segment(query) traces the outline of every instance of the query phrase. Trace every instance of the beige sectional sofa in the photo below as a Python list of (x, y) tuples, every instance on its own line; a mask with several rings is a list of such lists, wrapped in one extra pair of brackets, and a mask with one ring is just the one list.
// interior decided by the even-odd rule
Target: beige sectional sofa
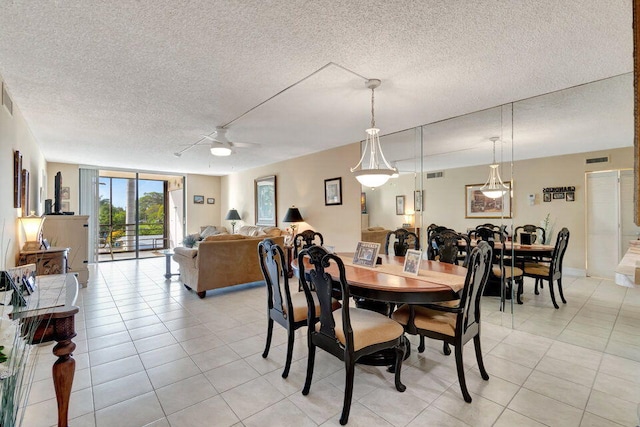
[(200, 298), (204, 298), (207, 290), (220, 288), (263, 280), (258, 260), (257, 245), (265, 238), (269, 237), (283, 247), (284, 241), (283, 230), (273, 227), (244, 226), (235, 234), (220, 234), (207, 237), (198, 244), (197, 248), (175, 247), (173, 258), (179, 265), (180, 280), (186, 287), (195, 291)]

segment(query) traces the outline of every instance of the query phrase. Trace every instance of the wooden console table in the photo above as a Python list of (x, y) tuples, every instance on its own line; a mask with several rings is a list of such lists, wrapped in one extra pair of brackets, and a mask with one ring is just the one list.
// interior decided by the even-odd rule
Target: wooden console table
[(67, 273), (67, 264), (69, 248), (63, 247), (50, 247), (52, 248), (32, 251), (20, 251), (17, 265), (36, 264), (36, 275), (64, 274)]
[(75, 361), (71, 355), (77, 346), (71, 340), (76, 336), (75, 327), (75, 314), (79, 312), (79, 307), (75, 306), (78, 293), (78, 282), (75, 274), (62, 274), (56, 275), (36, 276), (37, 289), (34, 294), (28, 297), (27, 307), (17, 307), (10, 317), (14, 319), (20, 319), (23, 332), (35, 326), (36, 330), (28, 344), (35, 344), (56, 341), (53, 351), (54, 355), (58, 357), (52, 368), (53, 379), (57, 402), (58, 412), (58, 427), (68, 427), (68, 408), (75, 370)]

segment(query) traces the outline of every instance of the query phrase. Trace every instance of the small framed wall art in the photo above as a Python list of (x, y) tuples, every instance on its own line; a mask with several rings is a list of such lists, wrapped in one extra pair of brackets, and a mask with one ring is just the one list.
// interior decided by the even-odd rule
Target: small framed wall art
[(341, 177), (336, 177), (338, 178), (324, 179), (325, 195), (325, 206), (334, 205), (342, 205)]
[(194, 195), (193, 203), (196, 204), (204, 204), (204, 196), (202, 195)]

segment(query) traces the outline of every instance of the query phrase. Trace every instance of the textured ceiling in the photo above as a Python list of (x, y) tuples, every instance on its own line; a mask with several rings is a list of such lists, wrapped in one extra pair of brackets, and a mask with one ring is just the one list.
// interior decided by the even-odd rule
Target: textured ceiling
[[(369, 123), (370, 96), (361, 78), (333, 64), (235, 121), (245, 112), (331, 62), (369, 78), (379, 78), (384, 82), (376, 92), (376, 121), (383, 135), (632, 71), (632, 1), (575, 0), (506, 1), (314, 1), (114, 1), (38, 2), (0, 0), (0, 72), (16, 105), (21, 109), (47, 160), (111, 167), (221, 175), (362, 140)], [(573, 130), (575, 135), (590, 135), (580, 125), (589, 122), (593, 110), (585, 102), (578, 108), (548, 115), (545, 129), (535, 128), (521, 138), (536, 138), (537, 147), (520, 150), (521, 158), (555, 154), (557, 150), (583, 151), (612, 146), (610, 135), (588, 145), (551, 133)], [(193, 147), (177, 158), (172, 155), (233, 120), (226, 135), (232, 141), (257, 143), (223, 159), (209, 155), (207, 142)], [(430, 145), (441, 157), (441, 165), (462, 155), (443, 155), (452, 148), (443, 138), (433, 138)], [(477, 134), (470, 140), (490, 150), (486, 134)], [(563, 143), (542, 144), (561, 138)]]

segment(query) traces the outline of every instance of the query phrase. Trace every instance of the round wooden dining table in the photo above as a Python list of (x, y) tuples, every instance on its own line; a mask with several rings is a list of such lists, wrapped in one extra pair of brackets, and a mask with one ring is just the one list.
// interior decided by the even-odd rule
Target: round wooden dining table
[[(396, 274), (383, 269), (384, 265), (399, 266), (401, 272), (405, 257), (398, 257), (391, 255), (380, 255), (383, 264), (374, 268), (365, 267), (357, 265), (351, 265), (345, 262), (345, 272), (351, 295), (377, 301), (400, 304), (405, 303), (419, 304), (451, 300), (458, 298), (457, 293), (451, 287), (425, 276), (412, 276), (408, 274)], [(434, 261), (421, 260), (420, 271), (425, 273), (432, 272), (455, 276), (463, 281), (466, 276), (467, 269), (460, 266)], [(339, 275), (337, 266), (333, 263), (325, 270), (338, 281)], [(353, 253), (337, 253), (342, 260), (349, 260), (353, 259)], [(298, 276), (298, 270), (297, 260), (292, 260), (292, 267), (296, 276)], [(310, 264), (304, 267), (310, 269)]]

